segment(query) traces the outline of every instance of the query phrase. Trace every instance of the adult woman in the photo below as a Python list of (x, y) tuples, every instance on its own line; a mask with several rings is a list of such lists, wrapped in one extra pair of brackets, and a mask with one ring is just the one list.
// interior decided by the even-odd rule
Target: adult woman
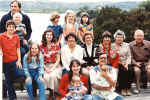
[(81, 17), (79, 27), (79, 32), (78, 36), (81, 41), (83, 42), (83, 40), (82, 40), (85, 33), (86, 32), (88, 31), (89, 33), (90, 31), (93, 36), (93, 26), (94, 25), (90, 24), (90, 21), (88, 13), (84, 12), (82, 14), (81, 12)]
[(93, 40), (94, 38), (92, 34), (93, 33), (87, 32), (86, 31), (83, 37), (83, 42), (84, 40), (85, 44), (83, 47), (84, 48), (83, 51), (83, 56), (84, 64), (82, 64), (84, 68), (85, 67), (83, 72), (87, 74), (89, 73), (86, 71), (90, 69), (90, 67), (98, 65), (97, 64), (98, 55), (99, 55), (97, 51), (99, 51), (96, 49), (99, 49), (97, 45), (93, 43)]
[(125, 33), (123, 31), (119, 30), (117, 30), (114, 35), (115, 42), (116, 43), (112, 44), (115, 48), (116, 47), (118, 53), (120, 58), (119, 59), (119, 68), (118, 79), (118, 83), (119, 87), (117, 87), (121, 90), (121, 94), (125, 96), (126, 95), (131, 95), (130, 91), (130, 87), (132, 78), (131, 74), (132, 76), (131, 65), (131, 55), (130, 48), (128, 43), (123, 42), (125, 38)]
[(58, 88), (60, 95), (61, 93), (61, 97), (58, 99), (60, 100), (64, 97), (66, 97), (68, 92), (69, 87), (71, 83), (72, 77), (76, 75), (80, 77), (81, 82), (83, 82), (83, 84), (88, 90), (88, 78), (84, 75), (81, 73), (81, 66), (79, 61), (77, 60), (72, 60), (69, 67), (70, 69), (70, 71), (66, 74), (63, 75), (60, 82), (59, 89)]
[(78, 59), (81, 63), (82, 62), (83, 56), (83, 50), (80, 46), (76, 44), (76, 37), (74, 33), (71, 33), (67, 35), (65, 39), (67, 41), (67, 45), (64, 46), (61, 50), (61, 58), (64, 69), (63, 67), (63, 74), (70, 70), (69, 66), (71, 61), (74, 59)]
[(53, 29), (54, 34), (57, 40), (58, 45), (61, 39), (61, 34), (63, 33), (63, 29), (61, 25), (58, 25), (60, 16), (57, 12), (53, 12), (50, 18), (50, 21), (53, 23), (46, 28), (50, 28)]
[(114, 47), (112, 47), (111, 42), (111, 33), (108, 31), (106, 31), (102, 33), (102, 35), (103, 41), (101, 45), (100, 43), (100, 52), (105, 53), (108, 55), (108, 65), (109, 63), (112, 67), (117, 68), (118, 68), (119, 56), (119, 55)]
[(90, 78), (92, 86), (92, 90), (91, 94), (96, 98), (93, 100), (99, 100), (101, 99), (104, 100), (102, 99), (107, 100), (123, 100), (121, 96), (120, 96), (116, 93), (114, 92), (114, 88), (116, 84), (117, 77), (116, 73), (117, 74), (114, 68), (108, 65), (107, 64), (107, 55), (106, 53), (102, 53), (101, 55), (100, 53), (99, 60), (99, 64), (100, 65), (96, 66), (90, 70)]
[(40, 48), (38, 44), (36, 43), (31, 43), (29, 50), (29, 52), (24, 56), (23, 65), (23, 69), (25, 73), (26, 77), (26, 86), (29, 97), (30, 100), (33, 100), (34, 99), (33, 95), (32, 84), (32, 79), (34, 79), (38, 85), (39, 90), (39, 94), (40, 100), (46, 100), (45, 91), (45, 86), (43, 77), (42, 77), (44, 73), (44, 60), (42, 54), (40, 52)]
[(56, 92), (58, 87), (58, 82), (61, 76), (62, 70), (61, 72), (61, 68), (59, 64), (60, 60), (60, 49), (59, 45), (56, 44), (56, 39), (55, 37), (52, 29), (47, 29), (44, 33), (42, 37), (42, 43), (40, 47), (41, 50), (44, 57), (44, 66), (45, 64), (44, 68), (45, 70), (44, 74), (44, 78), (46, 83), (46, 87), (50, 90), (50, 96), (52, 96), (52, 94), (55, 90)]

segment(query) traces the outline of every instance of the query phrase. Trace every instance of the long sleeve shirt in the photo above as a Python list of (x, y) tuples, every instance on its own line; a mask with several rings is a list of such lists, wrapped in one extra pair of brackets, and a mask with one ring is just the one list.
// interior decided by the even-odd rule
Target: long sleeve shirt
[(30, 77), (30, 72), (29, 72), (32, 68), (32, 70), (36, 69), (34, 70), (38, 69), (39, 76), (42, 76), (44, 73), (44, 59), (42, 54), (40, 54), (40, 61), (41, 62), (37, 63), (35, 58), (32, 58), (32, 62), (30, 63), (27, 62), (27, 55), (24, 56), (23, 63), (23, 69), (24, 71), (26, 76), (29, 77)]
[(73, 52), (71, 52), (71, 51), (68, 46), (69, 45), (65, 45), (61, 50), (61, 56), (63, 67), (67, 69), (69, 71), (70, 70), (69, 67), (71, 61), (75, 59), (80, 60), (78, 61), (83, 62), (82, 58), (83, 60), (83, 50), (80, 46), (76, 44), (76, 45)]
[[(23, 17), (22, 23), (25, 24), (27, 33), (25, 36), (25, 39), (28, 40), (30, 39), (32, 31), (30, 19), (28, 16), (22, 13), (21, 13)], [(9, 12), (9, 13), (5, 15), (1, 18), (0, 25), (0, 33), (2, 33), (6, 31), (6, 26), (5, 28), (6, 24), (7, 21), (12, 19), (11, 12)]]

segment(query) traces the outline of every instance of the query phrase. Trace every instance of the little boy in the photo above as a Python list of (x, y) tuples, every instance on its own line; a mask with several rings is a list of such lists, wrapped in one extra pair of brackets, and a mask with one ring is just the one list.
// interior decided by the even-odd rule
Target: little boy
[(15, 21), (9, 20), (6, 23), (6, 29), (7, 31), (1, 34), (0, 37), (0, 50), (3, 54), (3, 72), (5, 76), (6, 86), (7, 90), (8, 88), (9, 100), (16, 100), (16, 95), (15, 91), (13, 87), (13, 80), (19, 77), (20, 76), (26, 77), (24, 75), (24, 74), (23, 70), (19, 70), (22, 68), (21, 62), (20, 47), (20, 43), (19, 38), (17, 34), (14, 34), (16, 26), (14, 22)]

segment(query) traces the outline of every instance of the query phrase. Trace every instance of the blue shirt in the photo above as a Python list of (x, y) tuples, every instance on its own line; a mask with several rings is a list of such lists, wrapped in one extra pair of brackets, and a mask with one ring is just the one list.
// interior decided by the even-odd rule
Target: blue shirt
[(59, 38), (59, 37), (63, 32), (63, 27), (62, 29), (61, 25), (53, 26), (55, 25), (50, 25), (46, 28), (50, 28), (53, 29), (54, 34), (57, 39)]
[(27, 53), (24, 57), (23, 62), (23, 69), (24, 71), (26, 76), (29, 77), (30, 77), (30, 73), (28, 72), (31, 70), (35, 70), (33, 69), (38, 70), (39, 76), (42, 76), (44, 73), (44, 59), (42, 54), (40, 54), (40, 61), (41, 62), (37, 63), (35, 58), (32, 58), (32, 62), (30, 63), (27, 62)]

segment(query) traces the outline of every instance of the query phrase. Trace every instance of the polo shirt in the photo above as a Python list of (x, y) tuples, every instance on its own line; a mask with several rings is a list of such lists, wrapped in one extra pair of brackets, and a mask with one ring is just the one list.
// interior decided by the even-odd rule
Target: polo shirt
[(19, 37), (17, 34), (13, 34), (13, 37), (11, 38), (7, 36), (6, 32), (5, 32), (1, 34), (0, 37), (0, 47), (2, 48), (3, 56), (3, 62), (6, 63), (11, 62), (17, 60), (18, 56), (17, 55), (17, 48), (20, 48), (20, 44)]

